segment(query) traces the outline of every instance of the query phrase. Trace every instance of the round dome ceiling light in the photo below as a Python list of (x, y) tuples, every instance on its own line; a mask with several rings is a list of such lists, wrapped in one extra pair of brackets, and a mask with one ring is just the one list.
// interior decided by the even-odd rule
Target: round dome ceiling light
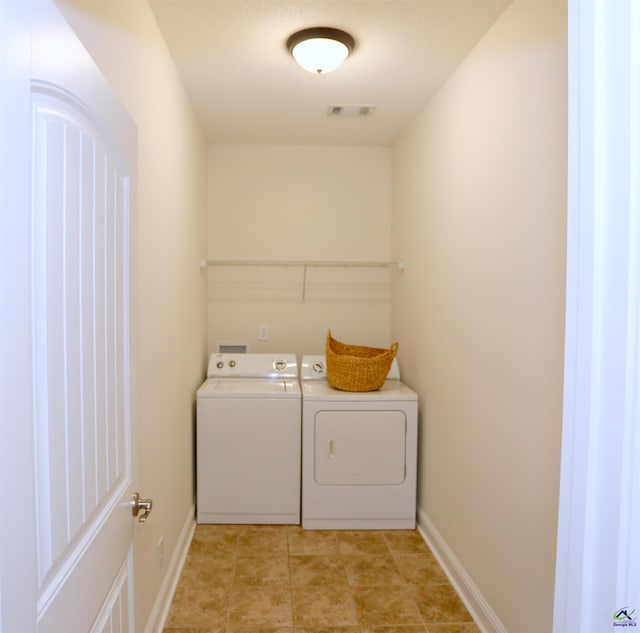
[(287, 48), (299, 65), (310, 72), (317, 74), (322, 74), (333, 71), (341, 65), (355, 47), (355, 40), (350, 34), (338, 29), (327, 27), (314, 27), (299, 31), (290, 36), (287, 41)]

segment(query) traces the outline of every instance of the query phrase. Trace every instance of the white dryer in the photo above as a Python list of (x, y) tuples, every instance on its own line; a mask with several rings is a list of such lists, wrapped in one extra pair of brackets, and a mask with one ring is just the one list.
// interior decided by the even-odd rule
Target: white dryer
[(379, 390), (359, 393), (340, 391), (331, 387), (327, 381), (325, 356), (304, 356), (301, 368), (303, 407), (302, 437), (302, 527), (309, 529), (414, 529), (416, 522), (416, 497), (418, 398), (416, 393), (400, 381), (398, 363), (394, 361), (385, 383)]
[(197, 519), (199, 523), (300, 524), (301, 412), (301, 395), (296, 357), (290, 354), (212, 354), (209, 359), (207, 379), (197, 392), (196, 466), (197, 476)]

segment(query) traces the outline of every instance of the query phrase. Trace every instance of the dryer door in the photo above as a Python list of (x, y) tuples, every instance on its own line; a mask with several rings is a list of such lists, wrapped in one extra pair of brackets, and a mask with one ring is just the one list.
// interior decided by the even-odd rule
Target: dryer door
[(404, 412), (395, 410), (381, 411), (352, 411), (318, 411), (315, 417), (315, 481), (320, 485), (400, 485), (405, 479), (406, 435), (406, 417)]

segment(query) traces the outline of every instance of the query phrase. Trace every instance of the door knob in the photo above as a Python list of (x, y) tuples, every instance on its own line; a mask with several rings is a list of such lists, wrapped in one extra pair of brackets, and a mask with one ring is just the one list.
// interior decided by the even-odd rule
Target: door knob
[(131, 503), (132, 511), (133, 516), (138, 516), (139, 523), (145, 523), (152, 509), (152, 499), (141, 499), (139, 494), (137, 492), (133, 494)]

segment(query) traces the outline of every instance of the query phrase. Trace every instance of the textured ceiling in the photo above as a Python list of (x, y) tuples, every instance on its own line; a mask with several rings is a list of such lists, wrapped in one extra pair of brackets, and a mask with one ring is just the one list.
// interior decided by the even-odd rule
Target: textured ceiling
[[(387, 146), (409, 124), (512, 0), (150, 0), (150, 4), (176, 63), (209, 143), (368, 145)], [(332, 73), (318, 76), (300, 69), (289, 54), (284, 43), (292, 32), (312, 26), (333, 26), (350, 32), (356, 40), (356, 48), (341, 68)], [(373, 113), (360, 117), (328, 117), (328, 107), (337, 105), (375, 105)]]

